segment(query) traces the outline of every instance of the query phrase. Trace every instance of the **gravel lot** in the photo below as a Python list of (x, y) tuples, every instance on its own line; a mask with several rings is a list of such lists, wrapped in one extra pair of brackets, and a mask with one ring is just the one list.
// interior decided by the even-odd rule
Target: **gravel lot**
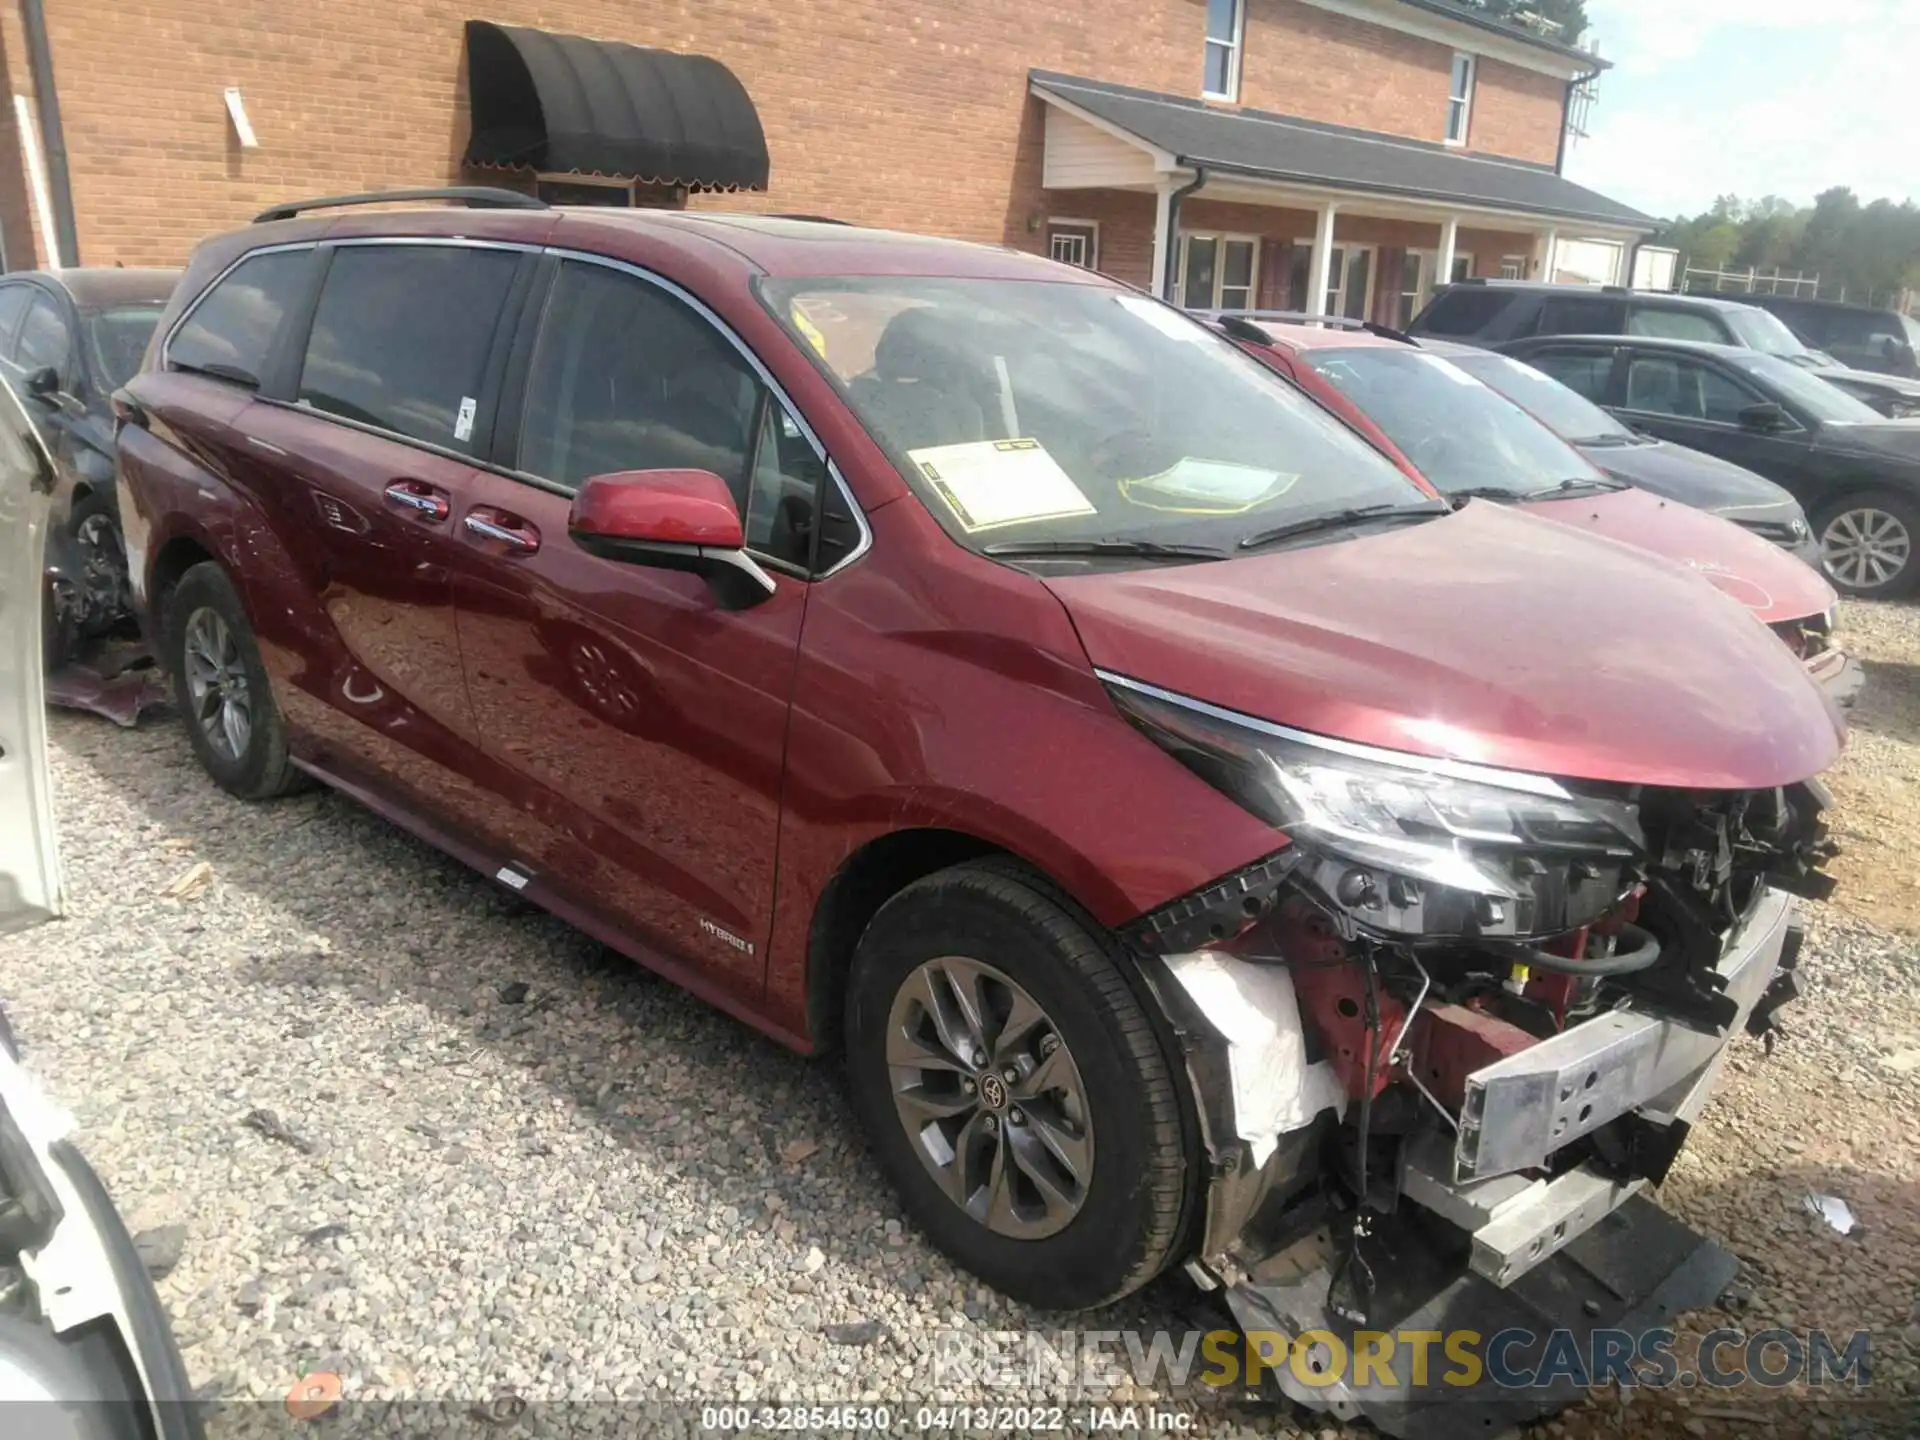
[[(204, 779), (171, 718), (126, 733), (86, 716), (54, 716), (53, 759), (72, 912), (64, 922), (0, 942), (0, 986), (33, 1064), (78, 1117), (80, 1141), (136, 1228), (185, 1227), (181, 1255), (161, 1284), (195, 1382), (222, 1399), (279, 1399), (305, 1370), (337, 1371), (349, 1396), (455, 1399), (676, 1396), (830, 1402), (927, 1393), (937, 1332), (1059, 1326), (978, 1286), (907, 1230), (850, 1122), (834, 1070), (799, 1061), (334, 795), (316, 792), (263, 808), (233, 802)], [(1550, 1434), (1894, 1434), (1920, 1385), (1920, 608), (1851, 605), (1844, 634), (1873, 672), (1838, 788), (1845, 890), (1812, 918), (1809, 1000), (1786, 1015), (1791, 1035), (1770, 1060), (1743, 1037), (1725, 1089), (1664, 1188), (1662, 1202), (1742, 1255), (1748, 1268), (1726, 1311), (1691, 1318), (1688, 1326), (1874, 1328), (1872, 1401), (1756, 1402), (1734, 1419), (1726, 1396), (1597, 1401), (1544, 1429)], [(1179, 1328), (1204, 1311), (1180, 1283), (1165, 1281), (1087, 1328)], [(1862, 1222), (1850, 1238), (1828, 1232), (1800, 1209), (1809, 1188), (1845, 1197)], [(1207, 1428), (1296, 1434), (1278, 1406), (1233, 1412)]]

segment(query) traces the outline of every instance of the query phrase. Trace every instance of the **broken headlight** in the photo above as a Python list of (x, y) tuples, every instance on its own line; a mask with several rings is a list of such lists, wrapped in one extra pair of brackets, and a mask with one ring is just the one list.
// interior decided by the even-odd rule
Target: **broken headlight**
[(1552, 778), (1394, 752), (1295, 731), (1109, 675), (1108, 692), (1127, 719), (1208, 783), (1288, 835), (1306, 856), (1296, 874), (1327, 902), (1377, 930), (1424, 936), (1539, 936), (1560, 934), (1601, 917), (1621, 896), (1646, 846), (1635, 806), (1622, 800), (1574, 793)]

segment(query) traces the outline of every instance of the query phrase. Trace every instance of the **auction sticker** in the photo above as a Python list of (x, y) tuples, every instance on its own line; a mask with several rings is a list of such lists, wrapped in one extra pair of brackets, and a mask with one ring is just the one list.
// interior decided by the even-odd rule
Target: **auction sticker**
[(907, 453), (968, 534), (1006, 525), (1097, 513), (1096, 508), (1038, 440), (1024, 438), (928, 447)]

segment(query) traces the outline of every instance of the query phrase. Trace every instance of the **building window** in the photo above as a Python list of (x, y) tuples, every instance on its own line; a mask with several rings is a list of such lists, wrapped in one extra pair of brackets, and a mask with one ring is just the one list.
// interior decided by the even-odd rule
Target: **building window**
[(1529, 257), (1522, 255), (1503, 256), (1500, 265), (1499, 278), (1506, 280), (1521, 280), (1526, 278), (1530, 263)]
[(1453, 264), (1451, 279), (1452, 283), (1460, 283), (1472, 277), (1475, 272), (1475, 260), (1472, 252), (1457, 252)]
[(1258, 240), (1251, 237), (1190, 234), (1183, 236), (1179, 304), (1197, 309), (1245, 310), (1253, 308), (1256, 284)]
[(1057, 262), (1089, 270), (1098, 269), (1098, 228), (1095, 222), (1060, 220), (1049, 220), (1047, 228), (1049, 257)]
[(1310, 238), (1294, 242), (1289, 301), (1291, 309), (1304, 313), (1319, 313), (1365, 321), (1371, 315), (1373, 294), (1375, 252), (1373, 247), (1342, 244), (1332, 246), (1324, 306), (1316, 309), (1310, 293), (1314, 243)]
[(1447, 144), (1464, 145), (1468, 138), (1475, 78), (1475, 58), (1470, 54), (1458, 53), (1453, 56), (1445, 137)]
[(1203, 93), (1208, 97), (1232, 100), (1237, 98), (1240, 70), (1240, 54), (1243, 37), (1244, 11), (1243, 0), (1206, 0), (1207, 28)]
[(1407, 328), (1429, 298), (1432, 268), (1436, 257), (1417, 250), (1406, 250), (1402, 255), (1396, 323), (1402, 330)]
[(685, 186), (658, 184), (619, 178), (570, 174), (538, 175), (535, 188), (536, 197), (551, 205), (685, 209), (687, 191)]

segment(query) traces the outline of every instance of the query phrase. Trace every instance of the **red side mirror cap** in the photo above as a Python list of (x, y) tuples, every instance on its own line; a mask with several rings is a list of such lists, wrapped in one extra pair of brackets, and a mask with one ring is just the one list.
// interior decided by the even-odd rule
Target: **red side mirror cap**
[(661, 469), (617, 472), (590, 477), (582, 483), (571, 508), (568, 527), (575, 539), (590, 548), (593, 540), (700, 546), (707, 549), (739, 550), (745, 545), (740, 515), (730, 489), (719, 476), (704, 470)]

